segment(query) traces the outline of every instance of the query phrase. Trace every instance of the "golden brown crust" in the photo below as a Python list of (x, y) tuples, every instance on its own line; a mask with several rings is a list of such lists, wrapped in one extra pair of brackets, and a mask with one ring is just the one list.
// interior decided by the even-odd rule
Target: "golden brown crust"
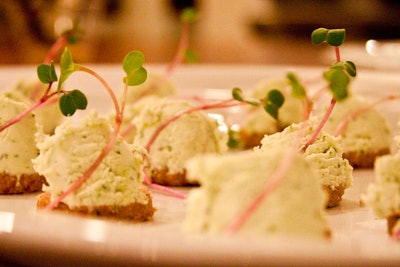
[(389, 235), (392, 235), (393, 233), (393, 229), (395, 225), (400, 219), (400, 214), (394, 214), (387, 218), (387, 231)]
[(264, 133), (250, 133), (244, 130), (242, 130), (239, 132), (241, 140), (243, 143), (243, 148), (245, 149), (249, 149), (253, 148), (257, 146), (260, 146), (261, 142), (265, 135)]
[(383, 149), (373, 152), (367, 152), (361, 153), (358, 151), (351, 151), (345, 152), (343, 153), (343, 157), (347, 159), (352, 167), (355, 168), (373, 168), (376, 157), (390, 153), (390, 148), (383, 148)]
[[(113, 219), (118, 219), (132, 221), (149, 221), (153, 219), (153, 215), (156, 210), (152, 205), (152, 198), (149, 191), (143, 188), (143, 190), (146, 194), (149, 200), (147, 204), (136, 203), (132, 203), (128, 205), (122, 206), (117, 206), (103, 205), (92, 207), (83, 206), (71, 208), (66, 204), (61, 202), (58, 206), (53, 209), (56, 210), (84, 215), (103, 217)], [(46, 207), (50, 202), (50, 192), (44, 192), (38, 196), (37, 203), (37, 208), (41, 209)]]
[(328, 194), (328, 199), (326, 204), (326, 208), (330, 208), (338, 206), (340, 203), (345, 190), (345, 186), (343, 185), (338, 186), (334, 188), (324, 185), (323, 188)]
[(181, 186), (198, 185), (198, 183), (197, 182), (189, 181), (186, 179), (186, 170), (181, 171), (183, 172), (175, 173), (169, 173), (169, 172), (168, 168), (165, 168), (161, 169), (156, 169), (152, 170), (151, 175), (151, 181), (157, 184), (169, 186)]
[(41, 191), (43, 184), (46, 184), (46, 181), (44, 177), (36, 173), (32, 174), (23, 174), (18, 177), (18, 176), (6, 173), (2, 173), (0, 176), (0, 194), (15, 194), (30, 193), (34, 192)]

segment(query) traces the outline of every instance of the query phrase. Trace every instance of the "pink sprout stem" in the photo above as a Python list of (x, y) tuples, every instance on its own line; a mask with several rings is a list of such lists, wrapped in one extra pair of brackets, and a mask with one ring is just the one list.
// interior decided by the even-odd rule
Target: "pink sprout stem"
[(376, 106), (387, 101), (393, 100), (399, 98), (400, 96), (396, 95), (390, 95), (379, 99), (352, 112), (345, 117), (337, 127), (332, 135), (336, 136), (340, 135), (342, 131), (343, 131), (350, 121), (363, 112)]
[(44, 209), (46, 211), (50, 210), (54, 208), (66, 197), (72, 193), (79, 188), (82, 184), (88, 180), (111, 150), (113, 147), (115, 143), (118, 136), (119, 126), (117, 123), (116, 126), (106, 146), (101, 153), (90, 167), (84, 172), (82, 176), (65, 191), (59, 196), (48, 204)]
[(400, 229), (397, 230), (397, 231), (392, 234), (392, 239), (396, 241), (400, 240)]
[[(99, 166), (112, 149), (118, 137), (118, 134), (121, 126), (123, 114), (119, 106), (118, 101), (112, 89), (102, 77), (92, 70), (83, 66), (78, 65), (78, 70), (84, 71), (92, 75), (98, 79), (106, 89), (110, 96), (114, 104), (115, 109), (116, 113), (115, 126), (112, 134), (107, 144), (100, 154), (89, 168), (83, 173), (81, 177), (59, 196), (48, 204), (48, 205), (43, 209), (47, 211), (54, 208), (66, 197), (72, 193), (80, 187), (83, 183), (87, 181)], [(127, 85), (125, 83), (124, 90), (124, 95), (126, 95)]]
[(105, 88), (112, 100), (116, 113), (116, 121), (122, 122), (122, 113), (116, 96), (113, 91), (113, 90), (103, 78), (96, 72), (92, 70), (91, 69), (81, 65), (77, 65), (77, 70), (83, 71), (88, 73), (92, 75), (100, 81), (101, 83)]
[(224, 100), (209, 104), (205, 104), (183, 110), (176, 113), (171, 117), (162, 123), (155, 131), (150, 138), (148, 142), (145, 147), (145, 149), (149, 152), (152, 145), (158, 136), (162, 131), (165, 128), (171, 123), (176, 120), (180, 118), (182, 115), (189, 114), (189, 113), (201, 110), (205, 110), (215, 108), (225, 108), (245, 104), (244, 102), (237, 102), (232, 98)]
[[(0, 126), (0, 132), (22, 120), (22, 119), (28, 115), (33, 111), (38, 108), (44, 105), (48, 99), (49, 99), (57, 94), (57, 92), (54, 92), (50, 94), (46, 94), (40, 99), (28, 108), (22, 112), (18, 115), (9, 120)], [(51, 86), (50, 84), (49, 87)]]
[(184, 194), (180, 192), (164, 186), (154, 183), (151, 180), (147, 174), (145, 170), (144, 172), (144, 180), (147, 185), (151, 188), (158, 190), (165, 193), (170, 194), (174, 196), (182, 199), (186, 199), (187, 196)]
[[(51, 62), (59, 52), (60, 51), (65, 47), (68, 41), (67, 39), (68, 39), (66, 35), (64, 34), (58, 38), (49, 50), (43, 61), (43, 64), (50, 64)], [(33, 100), (37, 98), (41, 87), (41, 83), (39, 81), (35, 86), (34, 91), (33, 89), (30, 98)]]
[(184, 58), (184, 53), (187, 48), (189, 44), (189, 36), (190, 24), (188, 23), (183, 23), (182, 25), (182, 29), (180, 38), (178, 46), (178, 48), (174, 57), (174, 58), (167, 67), (166, 71), (166, 75), (171, 75), (178, 65), (183, 62)]
[(280, 164), (255, 199), (247, 208), (243, 213), (238, 216), (235, 220), (228, 228), (228, 233), (232, 234), (238, 231), (248, 219), (260, 206), (267, 196), (269, 196), (276, 188), (280, 183), (285, 175), (288, 171), (295, 157), (298, 153), (298, 149), (302, 133), (305, 126), (303, 125), (298, 134), (296, 138), (294, 143), (290, 146), (289, 150)]
[(332, 97), (330, 105), (328, 108), (328, 109), (324, 115), (324, 116), (311, 136), (302, 149), (303, 152), (314, 142), (318, 135), (322, 130), (327, 121), (331, 114), (335, 105), (336, 102)]

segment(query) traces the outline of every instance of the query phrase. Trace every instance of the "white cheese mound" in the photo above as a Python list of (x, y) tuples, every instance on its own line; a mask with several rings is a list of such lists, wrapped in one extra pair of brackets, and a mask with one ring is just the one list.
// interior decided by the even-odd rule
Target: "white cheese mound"
[[(45, 104), (39, 108), (33, 111), (35, 115), (37, 123), (41, 126), (44, 132), (49, 134), (53, 133), (56, 126), (63, 120), (63, 116), (61, 112), (57, 103), (51, 104)], [(21, 80), (9, 89), (4, 92), (7, 96), (17, 101), (23, 102), (27, 105), (30, 106), (39, 99), (47, 88), (47, 85), (41, 85), (38, 93), (35, 99), (31, 99), (31, 95), (36, 86), (37, 82), (32, 82)]]
[[(204, 111), (196, 111), (184, 115), (174, 121), (164, 128), (151, 146), (149, 153), (151, 161), (151, 169), (168, 169), (170, 173), (179, 173), (183, 171), (187, 160), (200, 153), (222, 153), (228, 150), (227, 143), (228, 137), (227, 133), (220, 130), (217, 120), (210, 117)], [(185, 100), (161, 98), (154, 98), (154, 101), (144, 106), (139, 114), (133, 119), (133, 123), (136, 127), (136, 135), (133, 142), (138, 145), (145, 146), (153, 134), (162, 123), (173, 116), (179, 111), (182, 111), (193, 107), (193, 104)]]
[(304, 104), (302, 100), (293, 96), (291, 92), (291, 88), (287, 79), (265, 79), (258, 83), (252, 95), (252, 97), (259, 99), (264, 99), (268, 92), (273, 89), (277, 89), (281, 91), (285, 98), (284, 105), (280, 108), (279, 113), (278, 121), (272, 117), (264, 110), (262, 106), (255, 107), (251, 106), (247, 107), (248, 111), (242, 123), (242, 126), (248, 133), (269, 134), (279, 131), (293, 123), (299, 122), (303, 119), (304, 113)]
[[(221, 156), (213, 155), (204, 155), (193, 158), (187, 163), (188, 178), (200, 179), (201, 187), (191, 191), (188, 197), (188, 205), (187, 216), (184, 222), (185, 231), (198, 233), (202, 232), (209, 233), (226, 233), (228, 228), (243, 211), (247, 209), (278, 167), (285, 156), (285, 152), (279, 149), (274, 149), (266, 153), (259, 153), (252, 151), (244, 151)], [(324, 207), (326, 196), (322, 190), (315, 173), (302, 155), (297, 154), (290, 167), (277, 187), (264, 200), (258, 208), (239, 229), (238, 234), (265, 236), (280, 234), (314, 236), (326, 236), (328, 230)]]
[[(342, 137), (340, 141), (344, 149), (344, 152), (349, 152), (358, 151), (359, 153), (368, 152), (378, 152), (384, 149), (390, 148), (391, 144), (390, 130), (386, 119), (380, 112), (373, 108), (364, 111), (352, 119), (347, 125), (341, 133)], [(333, 134), (339, 124), (352, 112), (364, 107), (369, 104), (365, 99), (359, 96), (354, 95), (342, 101), (336, 103), (332, 113), (325, 126), (324, 125), (324, 130), (329, 133)]]
[[(45, 176), (49, 186), (43, 187), (44, 191), (50, 191), (53, 199), (61, 194), (82, 176), (103, 150), (111, 135), (113, 130), (107, 119), (102, 118), (92, 111), (88, 116), (83, 119), (78, 126), (74, 126), (69, 120), (57, 127), (54, 135), (39, 135), (37, 139), (40, 152), (39, 156), (33, 160), (34, 167), (37, 172)], [(143, 176), (143, 149), (126, 143), (122, 137), (118, 137), (115, 146), (88, 180), (79, 188), (63, 200), (70, 208), (78, 206), (119, 205), (124, 205), (136, 202), (146, 204), (148, 200), (145, 193), (141, 191)]]
[[(316, 172), (322, 185), (333, 189), (339, 186), (350, 187), (353, 179), (352, 174), (353, 169), (347, 160), (342, 157), (343, 153), (343, 149), (339, 142), (339, 139), (321, 131), (316, 139), (306, 150), (304, 154), (305, 158)], [(302, 124), (293, 124), (285, 129), (281, 132), (266, 136), (262, 139), (260, 148), (255, 148), (258, 150), (267, 152), (272, 149), (277, 149), (286, 150), (294, 141), (297, 136)], [(305, 144), (309, 139), (314, 130), (315, 121), (307, 125), (302, 137), (301, 143)]]
[[(38, 150), (36, 146), (35, 137), (37, 130), (36, 123), (34, 115), (30, 114), (15, 124), (0, 132), (0, 170), (2, 173), (6, 173), (18, 176), (24, 174), (34, 174), (35, 172), (32, 165), (31, 160), (37, 156)], [(27, 107), (24, 103), (15, 101), (3, 95), (0, 95), (0, 123), (1, 125), (23, 112)]]
[(392, 215), (400, 214), (400, 153), (378, 157), (375, 162), (374, 173), (375, 171), (375, 182), (369, 185), (366, 194), (362, 197), (366, 204), (372, 207), (376, 215), (381, 218), (386, 218)]

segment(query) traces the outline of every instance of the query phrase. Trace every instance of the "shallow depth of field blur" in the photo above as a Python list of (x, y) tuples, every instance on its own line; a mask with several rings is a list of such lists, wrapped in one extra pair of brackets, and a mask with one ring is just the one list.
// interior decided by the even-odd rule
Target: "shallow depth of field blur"
[(291, 0), (99, 0), (95, 1), (75, 0), (2, 0), (0, 4), (0, 64), (39, 64), (52, 43), (59, 33), (69, 27), (71, 22), (78, 19), (84, 32), (82, 40), (71, 48), (76, 61), (95, 63), (119, 63), (126, 53), (132, 50), (140, 50), (145, 54), (147, 62), (159, 63), (168, 62), (173, 56), (178, 43), (180, 28), (178, 14), (184, 7), (195, 6), (201, 15), (192, 28), (190, 39), (190, 47), (199, 56), (199, 63), (269, 64), (290, 64), (313, 65), (330, 63), (332, 59), (326, 57), (326, 47), (314, 47), (310, 41), (311, 30), (319, 27), (334, 28), (347, 28), (346, 45), (363, 45), (368, 39), (398, 39), (400, 35), (400, 1), (378, 0), (315, 0), (311, 1)]

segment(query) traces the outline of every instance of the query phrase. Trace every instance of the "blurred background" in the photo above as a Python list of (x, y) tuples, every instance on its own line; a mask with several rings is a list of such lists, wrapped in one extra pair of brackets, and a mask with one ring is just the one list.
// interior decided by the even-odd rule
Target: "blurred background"
[(400, 0), (314, 0), (310, 1), (292, 0), (99, 0), (95, 1), (83, 0), (1, 0), (0, 5), (0, 64), (37, 64), (41, 62), (56, 37), (78, 19), (83, 30), (82, 40), (70, 48), (77, 62), (104, 63), (120, 63), (126, 53), (132, 50), (140, 50), (145, 54), (147, 62), (164, 63), (172, 59), (178, 44), (181, 27), (178, 15), (184, 7), (196, 7), (201, 17), (191, 26), (190, 47), (197, 54), (200, 63), (278, 64), (295, 64), (314, 65), (330, 63), (334, 59), (327, 56), (327, 47), (316, 47), (311, 44), (310, 37), (312, 30), (319, 27), (334, 28), (346, 28), (347, 32), (345, 46), (350, 47), (362, 47), (368, 39), (400, 39)]

